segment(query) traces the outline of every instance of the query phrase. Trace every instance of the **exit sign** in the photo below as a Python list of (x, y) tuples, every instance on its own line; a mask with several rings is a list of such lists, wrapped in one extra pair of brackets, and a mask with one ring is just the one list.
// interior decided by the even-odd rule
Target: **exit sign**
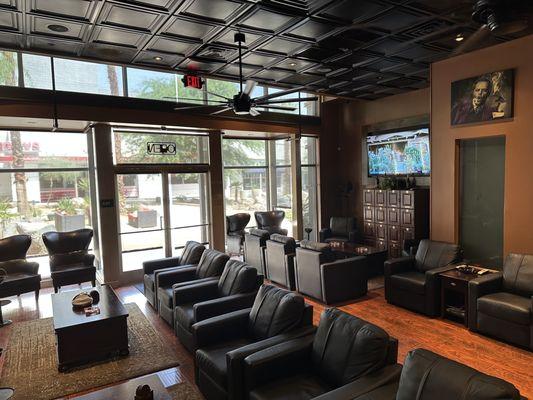
[(186, 74), (182, 79), (182, 81), (185, 87), (189, 87), (197, 89), (202, 89), (203, 85), (203, 81), (201, 77), (194, 75), (190, 75)]

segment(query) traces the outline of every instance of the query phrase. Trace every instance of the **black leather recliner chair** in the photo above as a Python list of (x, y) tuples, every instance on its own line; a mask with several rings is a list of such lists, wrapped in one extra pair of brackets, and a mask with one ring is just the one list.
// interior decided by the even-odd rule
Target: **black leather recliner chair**
[(196, 382), (201, 392), (208, 400), (219, 399), (240, 399), (244, 397), (243, 375), (244, 359), (251, 354), (291, 339), (308, 335), (316, 330), (312, 325), (312, 306), (306, 304), (303, 297), (285, 290), (268, 285), (263, 285), (259, 290), (252, 307), (205, 320), (197, 323), (192, 326), (193, 335), (199, 348), (196, 352), (195, 371)]
[(38, 272), (39, 264), (35, 262), (30, 262), (26, 260), (26, 255), (31, 243), (31, 235), (14, 235), (0, 240), (0, 268), (4, 270), (7, 274), (0, 286), (0, 297), (3, 298), (35, 291), (35, 299), (38, 300), (39, 294), (41, 277)]
[(174, 327), (174, 286), (177, 284), (184, 284), (204, 282), (208, 282), (212, 280), (217, 281), (222, 273), (225, 265), (230, 257), (226, 254), (213, 249), (206, 249), (203, 253), (197, 266), (185, 266), (178, 268), (170, 269), (157, 273), (155, 277), (155, 287), (157, 291), (158, 307), (159, 314), (170, 326)]
[(267, 278), (265, 263), (266, 241), (271, 237), (268, 231), (257, 229), (252, 229), (245, 235), (244, 250), (244, 261), (258, 270), (258, 273), (263, 275)]
[(153, 260), (143, 262), (143, 270), (144, 294), (148, 302), (156, 309), (158, 306), (156, 284), (156, 276), (157, 274), (170, 268), (175, 268), (185, 266), (190, 267), (198, 264), (201, 257), (205, 249), (205, 246), (195, 241), (187, 241), (182, 253), (181, 256), (175, 257), (171, 257)]
[(175, 331), (180, 341), (189, 351), (194, 352), (196, 347), (191, 327), (197, 322), (213, 317), (235, 311), (251, 307), (259, 288), (263, 282), (263, 275), (258, 275), (256, 269), (240, 261), (230, 259), (226, 264), (222, 275), (218, 281), (210, 281), (186, 285), (174, 284), (174, 311)]
[(471, 330), (480, 332), (529, 349), (533, 350), (533, 255), (509, 254), (503, 266), (503, 273), (496, 273), (483, 276), (469, 282), (469, 296), (468, 325)]
[(357, 226), (356, 223), (356, 219), (352, 217), (330, 217), (329, 228), (325, 228), (320, 230), (319, 234), (320, 238), (320, 242), (327, 243), (332, 241), (339, 242), (350, 242), (354, 243), (357, 242), (358, 236)]
[(252, 354), (245, 359), (245, 390), (249, 395), (249, 400), (276, 400), (295, 399), (302, 400), (327, 397), (334, 399), (351, 399), (373, 388), (398, 379), (402, 367), (397, 363), (398, 341), (391, 337), (381, 328), (337, 309), (326, 309), (322, 314), (316, 334), (294, 339)]
[(399, 306), (431, 316), (436, 316), (440, 314), (440, 280), (438, 274), (454, 268), (451, 264), (459, 262), (461, 257), (460, 247), (454, 244), (423, 239), (420, 243), (415, 256), (403, 257), (386, 261), (384, 265), (385, 279), (385, 297), (388, 302)]
[[(463, 364), (454, 361), (424, 349), (416, 349), (409, 352), (406, 357), (399, 380), (394, 380), (351, 399), (359, 400), (440, 400), (463, 399), (472, 400), (517, 400), (521, 398), (517, 389), (510, 383), (498, 378), (484, 374)], [(331, 397), (320, 397), (319, 400), (333, 400), (339, 398)]]
[(269, 232), (270, 235), (275, 233), (283, 235), (287, 235), (288, 231), (285, 229), (281, 228), (281, 224), (285, 216), (285, 212), (282, 210), (277, 210), (273, 211), (255, 212), (254, 214), (256, 221), (258, 229), (265, 230)]
[(96, 284), (96, 269), (94, 265), (95, 256), (88, 253), (88, 248), (93, 236), (93, 230), (87, 228), (68, 232), (56, 232), (54, 231), (43, 233), (42, 238), (49, 254), (49, 261), (54, 290), (57, 293), (62, 286), (73, 284), (80, 284), (84, 282), (91, 281), (93, 288)]
[(284, 235), (272, 234), (269, 240), (266, 241), (265, 266), (268, 279), (291, 290), (295, 290), (296, 287), (294, 265), (296, 245), (295, 239)]
[(226, 216), (226, 232), (227, 252), (230, 254), (240, 255), (242, 250), (242, 246), (244, 241), (245, 229), (251, 218), (250, 214), (246, 213), (237, 213), (237, 214)]
[(310, 296), (327, 304), (331, 304), (361, 297), (367, 293), (368, 271), (366, 258), (361, 256), (336, 260), (329, 244), (319, 243), (304, 240), (300, 241), (300, 247), (296, 248), (296, 262), (295, 267), (297, 292)]

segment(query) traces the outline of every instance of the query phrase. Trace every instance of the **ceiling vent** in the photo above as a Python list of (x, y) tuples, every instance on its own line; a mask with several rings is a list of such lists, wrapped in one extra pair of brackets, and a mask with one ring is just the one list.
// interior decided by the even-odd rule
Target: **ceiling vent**
[(211, 59), (223, 61), (227, 61), (235, 55), (235, 49), (218, 46), (209, 45), (199, 51), (198, 55), (199, 57)]

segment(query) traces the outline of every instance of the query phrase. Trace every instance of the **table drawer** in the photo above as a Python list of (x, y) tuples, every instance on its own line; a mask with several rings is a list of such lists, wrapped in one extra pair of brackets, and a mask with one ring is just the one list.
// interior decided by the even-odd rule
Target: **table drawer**
[(442, 277), (442, 282), (441, 282), (443, 289), (457, 291), (462, 293), (466, 293), (468, 286), (468, 282), (463, 280), (459, 280), (446, 277)]

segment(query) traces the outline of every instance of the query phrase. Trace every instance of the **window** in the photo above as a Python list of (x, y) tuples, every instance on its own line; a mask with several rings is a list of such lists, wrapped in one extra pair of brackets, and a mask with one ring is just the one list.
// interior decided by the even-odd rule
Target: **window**
[(310, 235), (310, 240), (317, 240), (318, 236), (318, 180), (317, 176), (318, 172), (317, 155), (317, 139), (312, 137), (302, 137), (300, 141), (301, 157), (302, 168), (301, 172), (302, 178), (302, 212), (304, 228), (309, 228), (313, 229)]
[(240, 92), (240, 85), (236, 82), (227, 81), (211, 79), (207, 81), (208, 99), (210, 102), (223, 101), (225, 100), (219, 97), (220, 96), (228, 98), (231, 98)]
[(293, 222), (295, 218), (293, 213), (292, 194), (292, 182), (291, 159), (291, 141), (289, 140), (283, 139), (274, 141), (274, 147), (273, 145), (275, 160), (275, 185), (276, 191), (272, 195), (275, 210), (276, 209), (285, 211), (285, 219), (283, 220), (282, 227), (288, 230), (288, 235), (292, 237), (293, 231)]
[(51, 90), (53, 87), (52, 83), (51, 62), (51, 57), (29, 54), (22, 54), (23, 73), (24, 81), (24, 87), (31, 88), (46, 89)]
[(0, 85), (9, 86), (18, 86), (18, 54), (13, 52), (5, 51), (0, 51)]
[[(295, 110), (270, 110), (274, 112), (297, 114), (301, 111), (301, 114), (310, 116), (317, 115), (318, 103), (317, 101), (308, 101), (306, 102), (300, 102), (300, 106), (298, 102), (282, 103), (278, 106), (285, 107), (291, 107)], [(277, 97), (275, 98), (279, 100), (284, 99), (293, 99), (302, 98), (310, 97), (315, 96), (309, 93), (303, 92), (296, 92)], [(280, 89), (271, 87), (267, 87), (269, 94), (281, 92), (286, 89)]]

